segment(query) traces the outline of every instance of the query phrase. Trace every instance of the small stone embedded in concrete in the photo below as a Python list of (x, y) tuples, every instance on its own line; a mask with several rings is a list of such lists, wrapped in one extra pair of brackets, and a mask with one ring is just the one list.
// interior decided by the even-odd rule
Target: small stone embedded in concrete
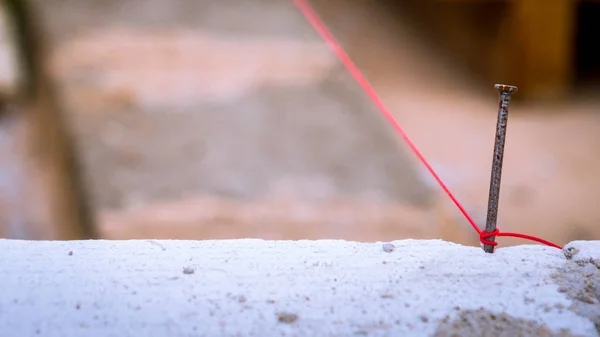
[(384, 243), (382, 246), (383, 251), (389, 253), (393, 252), (395, 248), (395, 246), (391, 243)]
[(577, 248), (573, 247), (565, 247), (563, 250), (563, 252), (565, 256), (568, 260), (571, 260), (579, 251)]
[(282, 312), (277, 314), (278, 318), (278, 321), (282, 323), (292, 324), (293, 323), (298, 320), (298, 315), (289, 313)]

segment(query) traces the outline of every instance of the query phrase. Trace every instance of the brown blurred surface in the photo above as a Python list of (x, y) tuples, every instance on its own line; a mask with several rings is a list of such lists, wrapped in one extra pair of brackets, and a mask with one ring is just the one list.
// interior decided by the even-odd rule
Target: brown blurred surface
[(81, 177), (77, 154), (61, 104), (61, 98), (55, 94), (56, 87), (47, 70), (48, 55), (45, 48), (44, 29), (40, 27), (39, 12), (31, 9), (26, 2), (19, 0), (5, 0), (0, 3), (0, 43), (1, 47), (0, 56), (0, 158), (0, 237), (35, 240), (68, 239), (87, 239), (95, 237), (94, 214), (91, 214)]
[[(131, 0), (125, 1), (35, 0), (44, 15), (52, 42), (52, 69), (59, 82), (84, 161), (102, 231), (107, 238), (173, 238), (196, 239), (252, 237), (285, 239), (326, 238), (377, 240), (444, 237), (472, 245), (476, 236), (391, 129), (294, 7), (287, 1), (190, 1)], [(367, 1), (311, 1), (418, 146), (480, 224), (484, 222), (498, 95), (496, 91), (465, 76), (463, 70), (422, 40), (418, 27), (408, 25), (401, 14)], [(499, 229), (537, 235), (562, 244), (575, 239), (598, 239), (600, 180), (596, 177), (600, 163), (594, 155), (600, 147), (598, 101), (582, 99), (544, 104), (514, 103), (509, 120), (499, 220)], [(502, 238), (501, 245), (520, 243), (524, 241)]]
[(451, 55), (452, 60), (472, 73), (478, 75), (485, 83), (518, 83), (520, 94), (516, 100), (530, 99), (558, 100), (569, 96), (576, 79), (577, 65), (576, 44), (578, 29), (578, 12), (582, 4), (590, 2), (586, 0), (530, 0), (504, 1), (440, 0), (406, 1), (383, 0), (390, 9), (398, 8), (411, 14), (408, 20), (444, 51)]

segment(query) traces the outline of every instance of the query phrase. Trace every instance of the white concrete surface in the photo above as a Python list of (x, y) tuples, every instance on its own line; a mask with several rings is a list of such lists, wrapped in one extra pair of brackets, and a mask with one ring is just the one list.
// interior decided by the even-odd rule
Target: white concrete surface
[[(499, 329), (513, 329), (511, 336), (552, 335), (563, 329), (563, 335), (599, 336), (593, 321), (568, 309), (573, 301), (565, 291), (561, 292), (553, 274), (563, 265), (577, 263), (575, 258), (567, 259), (560, 249), (534, 245), (501, 248), (493, 255), (483, 253), (481, 249), (437, 241), (406, 240), (390, 242), (395, 246), (341, 241), (268, 241), (249, 239), (217, 241), (99, 241), (41, 242), (0, 240), (0, 337), (47, 336), (317, 336), (412, 336), (449, 335), (448, 326), (454, 326), (461, 335), (475, 334), (459, 328), (467, 322), (471, 328), (482, 321), (454, 320), (462, 313), (483, 308), (492, 321), (504, 313)], [(578, 241), (570, 244), (576, 256), (584, 256), (587, 261), (600, 261), (600, 241)], [(535, 334), (523, 330), (523, 324), (545, 326)], [(511, 324), (520, 319), (521, 325)]]

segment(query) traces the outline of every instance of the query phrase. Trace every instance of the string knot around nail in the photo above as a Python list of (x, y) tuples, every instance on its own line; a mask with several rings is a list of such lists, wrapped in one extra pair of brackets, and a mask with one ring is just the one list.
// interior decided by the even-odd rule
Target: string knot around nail
[(497, 229), (492, 230), (494, 231), (488, 233), (484, 231), (482, 231), (479, 233), (480, 237), (480, 242), (484, 245), (498, 246), (498, 243), (494, 241), (492, 241), (486, 240), (489, 238), (494, 236), (498, 236), (500, 233), (501, 232)]

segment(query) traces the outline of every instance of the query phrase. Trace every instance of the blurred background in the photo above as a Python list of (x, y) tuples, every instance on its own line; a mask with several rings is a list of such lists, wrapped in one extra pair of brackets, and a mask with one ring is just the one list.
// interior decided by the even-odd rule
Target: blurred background
[[(10, 11), (3, 19), (0, 62), (0, 237), (39, 239), (73, 239), (91, 237), (114, 239), (223, 239), (227, 238), (384, 240), (438, 238), (478, 246), (477, 235), (313, 29), (289, 0), (29, 0), (36, 37), (43, 45), (36, 58), (49, 77), (42, 85), (50, 88), (25, 97), (14, 94), (18, 76), (25, 72), (12, 50), (20, 48), (10, 28)], [(470, 1), (466, 0), (311, 0), (312, 4), (419, 148), (482, 228), (485, 221), (498, 101), (495, 82), (519, 86), (510, 109), (498, 222), (500, 230), (537, 235), (561, 245), (573, 240), (600, 239), (600, 158), (597, 154), (600, 149), (600, 56), (595, 48), (600, 2), (567, 0)], [(530, 242), (501, 237), (501, 246)]]

